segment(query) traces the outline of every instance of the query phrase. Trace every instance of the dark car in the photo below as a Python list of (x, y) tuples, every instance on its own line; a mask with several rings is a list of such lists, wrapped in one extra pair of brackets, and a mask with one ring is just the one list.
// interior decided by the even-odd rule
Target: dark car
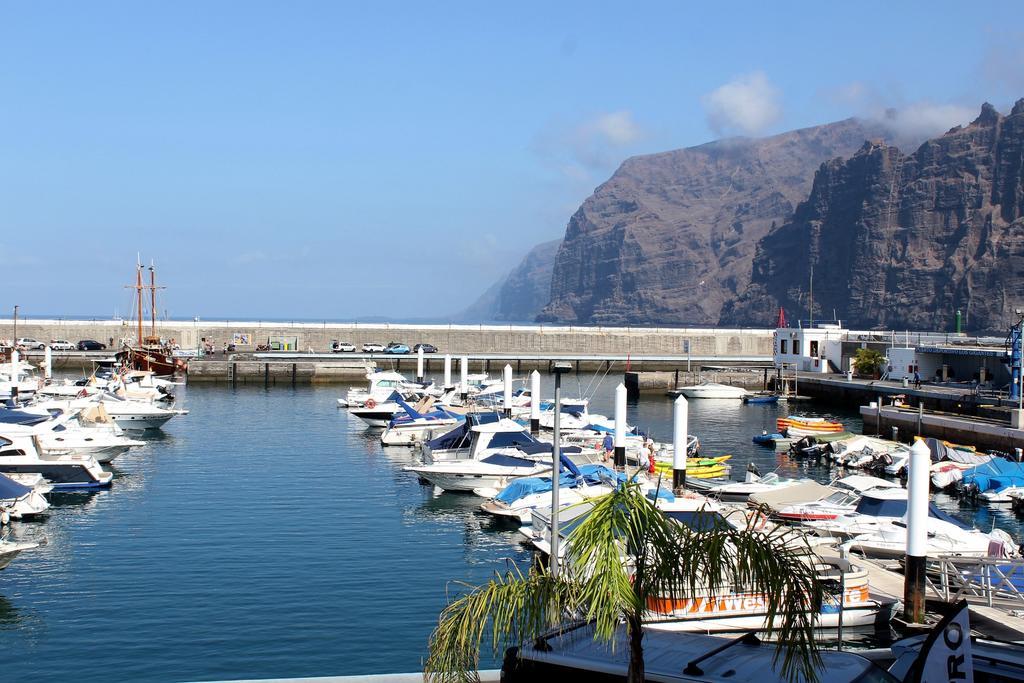
[(413, 352), (418, 352), (422, 348), (424, 353), (437, 353), (437, 349), (434, 345), (427, 343), (417, 343), (413, 348)]
[(77, 344), (77, 349), (83, 351), (92, 351), (103, 350), (107, 349), (106, 345), (95, 340), (90, 340), (80, 340)]

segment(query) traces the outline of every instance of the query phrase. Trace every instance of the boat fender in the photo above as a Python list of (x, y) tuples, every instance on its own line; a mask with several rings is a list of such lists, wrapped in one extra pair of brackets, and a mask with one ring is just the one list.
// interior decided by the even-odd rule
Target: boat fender
[(365, 402), (364, 406), (369, 409), (374, 409), (377, 405), (375, 400), (371, 398)]

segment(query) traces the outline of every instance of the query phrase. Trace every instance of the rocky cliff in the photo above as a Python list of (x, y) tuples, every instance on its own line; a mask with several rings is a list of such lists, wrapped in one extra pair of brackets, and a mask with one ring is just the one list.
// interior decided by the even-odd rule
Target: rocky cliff
[(864, 144), (850, 159), (825, 162), (816, 174), (809, 197), (795, 209), (793, 217), (763, 237), (753, 262), (751, 283), (737, 300), (725, 306), (720, 320), (726, 324), (773, 324), (780, 305), (792, 316), (807, 318), (812, 267), (815, 317), (832, 318), (833, 313), (854, 328), (949, 329), (956, 309), (964, 310), (969, 327), (978, 330), (1005, 330), (1015, 308), (1024, 305), (1024, 105), (1021, 99), (1005, 117), (986, 103), (975, 121), (922, 144), (912, 155), (878, 142)]
[(555, 240), (536, 245), (511, 272), (496, 282), (472, 305), (455, 318), (467, 322), (532, 322), (550, 298), (550, 286), (555, 259), (561, 240)]
[(680, 150), (628, 159), (571, 217), (555, 263), (551, 283), (551, 299), (537, 320), (597, 324), (718, 324), (723, 306), (748, 289), (756, 244), (774, 227), (789, 221), (797, 204), (808, 196), (815, 170), (826, 160), (854, 153), (867, 139), (887, 138), (883, 127), (855, 119), (848, 120), (760, 139), (729, 139)]

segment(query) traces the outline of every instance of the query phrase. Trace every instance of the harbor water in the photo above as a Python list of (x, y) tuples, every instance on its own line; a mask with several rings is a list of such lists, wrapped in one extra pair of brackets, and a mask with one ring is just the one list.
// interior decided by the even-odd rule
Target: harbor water
[[(54, 495), (52, 512), (40, 522), (14, 523), (9, 538), (43, 542), (43, 547), (23, 554), (0, 575), (0, 645), (5, 653), (2, 680), (169, 681), (362, 674), (421, 670), (427, 639), (454, 581), (481, 582), (513, 562), (525, 567), (531, 552), (518, 543), (514, 527), (478, 512), (478, 497), (437, 493), (401, 469), (416, 458), (411, 448), (381, 448), (378, 435), (335, 405), (346, 386), (235, 388), (215, 386), (178, 387), (178, 406), (192, 411), (144, 438), (149, 443), (116, 459), (114, 487), (98, 493)], [(776, 417), (790, 412), (786, 405), (744, 405), (739, 402), (690, 401), (690, 424), (707, 454), (731, 453), (736, 478), (751, 459), (766, 471), (827, 481), (836, 474), (823, 466), (803, 465), (750, 443), (751, 435), (774, 428)], [(629, 405), (630, 420), (662, 440), (671, 438), (671, 399), (645, 395)], [(1021, 539), (1021, 526), (1012, 512), (962, 507), (960, 501), (940, 495), (938, 505), (986, 529), (995, 524)], [(578, 395), (597, 384), (591, 411), (612, 414), (613, 379), (567, 378), (566, 396)], [(836, 417), (859, 433), (858, 414), (800, 404), (793, 412)]]

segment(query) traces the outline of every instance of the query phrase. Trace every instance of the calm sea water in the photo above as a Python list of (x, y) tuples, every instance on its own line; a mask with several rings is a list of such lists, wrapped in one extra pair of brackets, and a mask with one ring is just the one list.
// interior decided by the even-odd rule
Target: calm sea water
[[(525, 564), (531, 555), (515, 541), (514, 529), (477, 512), (478, 498), (433, 492), (401, 469), (415, 458), (411, 449), (379, 447), (377, 435), (334, 405), (344, 387), (276, 387), (268, 389), (195, 386), (179, 388), (179, 404), (192, 412), (167, 424), (164, 432), (146, 436), (148, 445), (118, 458), (113, 489), (95, 494), (67, 494), (53, 498), (54, 507), (45, 522), (15, 524), (10, 537), (42, 541), (46, 545), (19, 557), (0, 577), (0, 646), (5, 654), (1, 680), (166, 681), (375, 673), (420, 670), (427, 639), (452, 580), (482, 581), (511, 562)], [(708, 453), (732, 453), (737, 472), (752, 458), (762, 469), (828, 480), (826, 468), (804, 468), (750, 443), (751, 435), (770, 428), (787, 407), (692, 401), (690, 420)], [(652, 395), (630, 406), (630, 420), (664, 438), (670, 434), (671, 402)], [(1011, 513), (960, 508), (958, 501), (942, 498), (940, 504), (984, 526), (995, 522), (1020, 537), (1021, 526)], [(593, 411), (611, 413), (611, 379), (598, 388)], [(801, 406), (801, 412), (835, 415), (859, 431), (859, 421), (853, 413), (823, 413)], [(567, 394), (581, 394), (587, 379), (567, 382)]]

